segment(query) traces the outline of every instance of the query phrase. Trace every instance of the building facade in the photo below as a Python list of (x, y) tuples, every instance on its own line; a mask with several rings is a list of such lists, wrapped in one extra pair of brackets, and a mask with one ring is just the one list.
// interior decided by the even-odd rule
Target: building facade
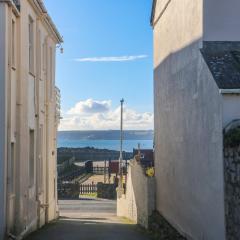
[(154, 76), (155, 150), (156, 186), (157, 190), (156, 203), (157, 210), (180, 232), (189, 239), (203, 240), (201, 239), (222, 240), (226, 239), (226, 218), (223, 143), (223, 129), (234, 120), (240, 119), (240, 30), (240, 16), (238, 12), (240, 8), (240, 2), (236, 0), (231, 1), (217, 0), (200, 0), (196, 1), (188, 0), (155, 0), (153, 4), (152, 19), (151, 18), (154, 34)]
[(62, 39), (46, 10), (41, 0), (0, 0), (0, 136), (0, 205), (0, 239), (10, 236), (22, 238), (26, 234), (40, 227), (57, 217), (57, 203), (56, 140), (56, 135), (58, 122), (56, 104), (55, 77), (55, 57), (56, 45), (61, 43)]

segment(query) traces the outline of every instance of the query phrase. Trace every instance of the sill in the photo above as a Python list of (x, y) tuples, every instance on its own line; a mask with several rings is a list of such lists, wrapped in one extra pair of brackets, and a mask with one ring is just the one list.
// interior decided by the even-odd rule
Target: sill
[(12, 199), (16, 197), (17, 196), (13, 193), (10, 193), (9, 195), (9, 199)]

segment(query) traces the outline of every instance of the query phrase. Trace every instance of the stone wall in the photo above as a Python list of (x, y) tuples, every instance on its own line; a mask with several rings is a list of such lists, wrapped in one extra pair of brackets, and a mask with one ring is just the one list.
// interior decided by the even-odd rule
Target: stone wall
[(226, 221), (226, 225), (227, 239), (230, 240), (240, 239), (240, 121), (236, 121), (228, 126), (225, 131), (224, 142), (224, 156), (225, 178), (225, 201)]
[(135, 160), (131, 160), (129, 165), (126, 189), (126, 193), (117, 199), (117, 216), (125, 217), (131, 220), (135, 223), (140, 225), (148, 229), (148, 223), (149, 217), (155, 209), (155, 178), (147, 177), (144, 172), (140, 164)]
[(116, 185), (114, 184), (110, 184), (98, 183), (97, 186), (97, 196), (98, 198), (109, 199), (115, 200), (116, 198)]

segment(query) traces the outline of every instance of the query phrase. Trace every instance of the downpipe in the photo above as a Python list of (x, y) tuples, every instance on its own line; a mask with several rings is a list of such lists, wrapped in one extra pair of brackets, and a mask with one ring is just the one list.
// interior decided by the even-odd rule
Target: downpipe
[(42, 204), (39, 198), (39, 195), (37, 201), (38, 205), (37, 217), (38, 216), (37, 226), (38, 230), (40, 228), (41, 220), (41, 209), (45, 209), (45, 213), (47, 210), (48, 212), (49, 204)]

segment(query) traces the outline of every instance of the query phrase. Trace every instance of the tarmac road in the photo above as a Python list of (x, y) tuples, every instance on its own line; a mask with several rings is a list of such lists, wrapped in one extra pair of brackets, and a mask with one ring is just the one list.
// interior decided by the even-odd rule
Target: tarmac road
[(116, 217), (116, 201), (97, 199), (87, 199), (85, 200), (69, 200), (59, 201), (60, 216), (59, 220), (53, 222), (47, 225), (46, 226), (30, 235), (26, 240), (148, 240), (150, 239), (143, 230), (142, 230), (135, 225), (121, 218)]

